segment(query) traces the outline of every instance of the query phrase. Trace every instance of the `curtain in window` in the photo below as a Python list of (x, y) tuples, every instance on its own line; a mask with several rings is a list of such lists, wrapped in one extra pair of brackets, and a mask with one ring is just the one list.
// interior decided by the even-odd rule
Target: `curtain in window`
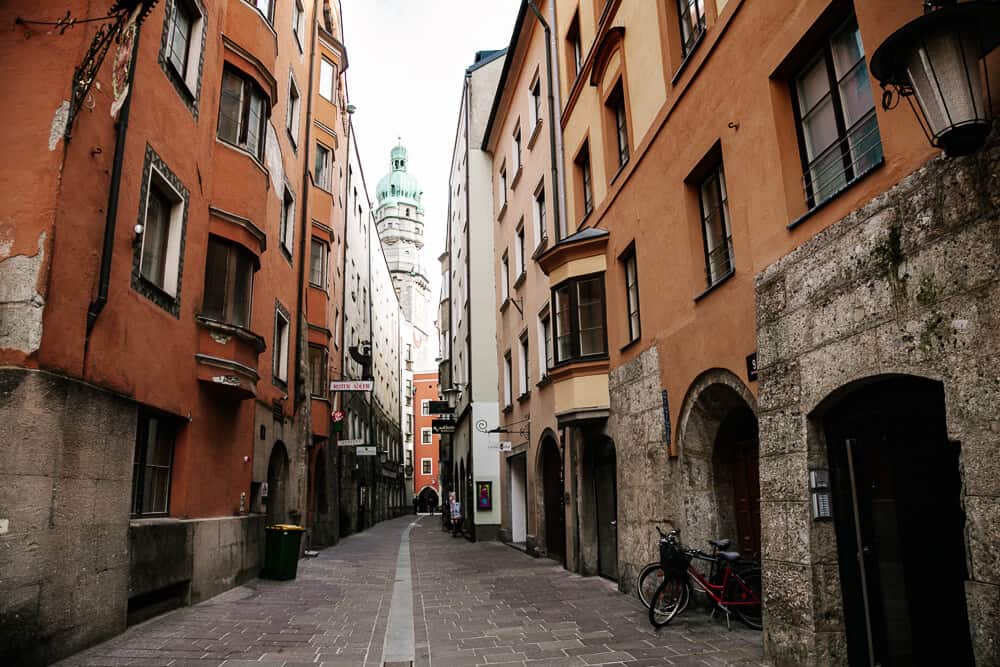
[(151, 182), (149, 186), (146, 214), (143, 233), (143, 244), (141, 257), (140, 272), (142, 276), (155, 285), (162, 288), (164, 284), (170, 228), (170, 215), (172, 207), (170, 200), (160, 191), (155, 182)]

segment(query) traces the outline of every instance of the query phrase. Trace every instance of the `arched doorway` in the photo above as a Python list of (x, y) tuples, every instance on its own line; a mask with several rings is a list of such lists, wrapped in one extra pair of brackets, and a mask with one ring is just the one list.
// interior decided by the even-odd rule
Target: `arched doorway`
[(618, 581), (617, 500), (617, 466), (615, 445), (610, 438), (603, 438), (593, 445), (592, 476), (596, 526), (598, 574), (614, 581)]
[(685, 478), (689, 480), (684, 506), (684, 528), (688, 543), (704, 548), (711, 539), (728, 539), (747, 557), (758, 556), (761, 549), (758, 427), (754, 409), (755, 399), (740, 379), (726, 369), (712, 369), (699, 376), (691, 386), (682, 405), (678, 441), (682, 449), (681, 462)]
[(713, 453), (713, 469), (720, 516), (726, 519), (720, 522), (723, 526), (724, 537), (730, 537), (734, 540), (733, 547), (749, 558), (759, 558), (761, 546), (758, 429), (755, 415), (747, 405), (733, 409), (720, 425)]
[(272, 449), (268, 464), (267, 477), (268, 490), (266, 503), (267, 507), (267, 524), (283, 523), (287, 521), (286, 489), (288, 480), (289, 468), (289, 462), (287, 452), (282, 442), (278, 440)]
[(940, 383), (920, 378), (895, 376), (867, 382), (831, 400), (834, 404), (822, 412), (822, 423), (826, 440), (850, 664), (973, 664), (973, 657), (965, 596), (966, 566), (964, 537), (965, 521), (961, 503), (960, 445), (947, 439), (944, 388)]
[(439, 502), (439, 497), (437, 492), (431, 487), (427, 486), (422, 489), (418, 495), (418, 512), (432, 512), (437, 506)]
[(541, 474), (543, 489), (543, 510), (545, 530), (545, 546), (548, 557), (565, 563), (565, 516), (563, 498), (563, 473), (562, 458), (556, 442), (549, 437), (542, 441), (540, 454)]

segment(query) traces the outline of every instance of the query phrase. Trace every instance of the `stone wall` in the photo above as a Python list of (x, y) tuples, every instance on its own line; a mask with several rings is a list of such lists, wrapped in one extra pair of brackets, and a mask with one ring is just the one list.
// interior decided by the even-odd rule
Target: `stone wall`
[(655, 526), (668, 523), (668, 445), (665, 440), (665, 426), (662, 407), (658, 349), (654, 346), (644, 351), (631, 361), (611, 370), (609, 377), (610, 409), (607, 430), (616, 447), (617, 466), (618, 516), (617, 520), (619, 588), (631, 592), (639, 568), (658, 557)]
[(949, 439), (960, 441), (969, 579), (965, 587), (978, 664), (1000, 663), (1000, 457), (998, 444), (1000, 393), (1000, 149), (995, 130), (993, 144), (973, 158), (936, 159), (763, 271), (756, 279), (761, 453), (761, 514), (765, 580), (765, 645), (769, 658), (781, 665), (846, 663), (846, 645), (834, 528), (830, 522), (811, 522), (807, 473), (810, 466), (825, 467), (826, 452), (813, 411), (834, 391), (867, 377), (897, 373), (935, 379), (944, 384)]
[(124, 630), (128, 574), (127, 534), (137, 411), (132, 402), (87, 385), (42, 372), (0, 368), (0, 664), (46, 664)]

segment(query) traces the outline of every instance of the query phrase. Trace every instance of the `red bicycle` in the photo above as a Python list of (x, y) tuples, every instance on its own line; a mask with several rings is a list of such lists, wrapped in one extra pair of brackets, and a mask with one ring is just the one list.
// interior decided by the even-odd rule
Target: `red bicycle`
[[(679, 542), (679, 530), (673, 529), (661, 543), (661, 566), (665, 574), (663, 581), (652, 596), (649, 612), (649, 618), (652, 625), (658, 628), (664, 626), (686, 609), (693, 589), (704, 593), (713, 601), (713, 616), (716, 611), (724, 612), (728, 626), (732, 614), (736, 614), (745, 624), (754, 629), (762, 629), (761, 572), (754, 562), (744, 561), (738, 552), (717, 551), (711, 555), (696, 549), (687, 549)], [(711, 563), (710, 573), (707, 578), (690, 564), (694, 559)]]

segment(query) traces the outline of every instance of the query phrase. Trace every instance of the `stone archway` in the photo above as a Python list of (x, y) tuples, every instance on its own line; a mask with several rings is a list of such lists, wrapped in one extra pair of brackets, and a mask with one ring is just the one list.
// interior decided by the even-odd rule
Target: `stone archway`
[(760, 500), (758, 462), (759, 450), (755, 398), (739, 378), (729, 371), (722, 369), (713, 369), (700, 375), (689, 389), (682, 405), (678, 440), (681, 450), (681, 469), (688, 482), (683, 504), (684, 541), (694, 547), (706, 547), (709, 539), (726, 538), (747, 555), (756, 555), (760, 550)]
[(424, 486), (417, 495), (418, 503), (418, 512), (424, 513), (433, 511), (439, 505), (439, 497), (437, 491), (430, 486)]
[(289, 474), (289, 458), (283, 442), (277, 441), (272, 449), (269, 459), (267, 474), (268, 491), (266, 501), (268, 524), (284, 523), (288, 520), (287, 513), (287, 490)]
[[(835, 545), (827, 541), (827, 551), (836, 553), (842, 606), (833, 613), (828, 609), (816, 611), (843, 619), (850, 664), (972, 664), (974, 660), (966, 595), (966, 523), (962, 494), (961, 445), (948, 437), (945, 392), (942, 382), (911, 375), (883, 375), (861, 379), (835, 391), (809, 416), (818, 436), (811, 442), (815, 461), (827, 460), (834, 529)], [(932, 594), (928, 588), (926, 576), (933, 571)], [(927, 604), (933, 604), (934, 614), (927, 614)]]

